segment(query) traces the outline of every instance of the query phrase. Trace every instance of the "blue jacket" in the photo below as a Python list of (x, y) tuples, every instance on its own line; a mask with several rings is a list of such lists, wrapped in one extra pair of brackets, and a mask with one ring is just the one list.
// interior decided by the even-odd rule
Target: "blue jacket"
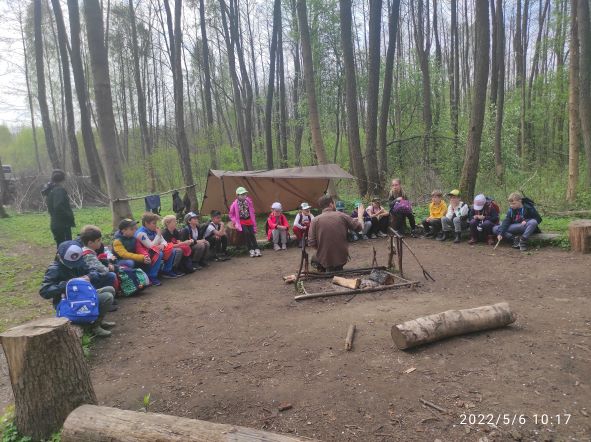
[(67, 282), (71, 279), (88, 275), (92, 285), (100, 284), (101, 278), (100, 274), (94, 270), (90, 270), (86, 263), (75, 269), (70, 269), (57, 260), (56, 260), (47, 268), (39, 293), (43, 298), (52, 300), (54, 307), (60, 302), (62, 294), (65, 294)]
[[(508, 228), (512, 224), (517, 223), (516, 219), (518, 215), (521, 217), (521, 220), (526, 220), (535, 219), (539, 223), (541, 223), (541, 217), (534, 206), (528, 204), (524, 204), (522, 208), (516, 210), (509, 208), (505, 217), (499, 228), (498, 234), (502, 235)], [(539, 228), (535, 230), (539, 232)]]

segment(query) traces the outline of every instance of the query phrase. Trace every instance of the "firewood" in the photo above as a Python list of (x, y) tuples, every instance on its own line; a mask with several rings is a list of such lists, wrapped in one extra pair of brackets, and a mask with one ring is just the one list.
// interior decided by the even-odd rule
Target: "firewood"
[(393, 326), (391, 330), (392, 339), (399, 349), (407, 349), (453, 336), (502, 327), (514, 322), (515, 317), (507, 302), (465, 310), (451, 310), (428, 316), (422, 317)]
[(350, 279), (342, 277), (336, 276), (334, 276), (332, 282), (334, 284), (344, 287), (352, 289), (357, 289), (359, 288), (361, 283), (361, 279), (360, 278)]
[(374, 281), (381, 285), (389, 285), (394, 284), (395, 280), (395, 279), (394, 275), (386, 271), (382, 270), (375, 270), (370, 273), (370, 274), (368, 278), (369, 279)]
[(354, 324), (351, 324), (348, 329), (347, 335), (345, 341), (345, 348), (348, 352), (352, 349), (352, 345), (354, 338), (356, 327)]

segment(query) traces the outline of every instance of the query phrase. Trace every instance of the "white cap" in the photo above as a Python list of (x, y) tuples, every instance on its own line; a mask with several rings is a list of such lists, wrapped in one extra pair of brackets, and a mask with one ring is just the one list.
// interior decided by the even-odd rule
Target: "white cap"
[(274, 202), (271, 207), (274, 210), (282, 211), (282, 207), (281, 203), (277, 202)]
[(300, 207), (301, 207), (302, 210), (307, 210), (311, 208), (311, 207), (307, 202), (303, 202)]
[(478, 211), (483, 209), (483, 208), (486, 203), (486, 198), (484, 194), (478, 194), (474, 199), (474, 205), (473, 209)]

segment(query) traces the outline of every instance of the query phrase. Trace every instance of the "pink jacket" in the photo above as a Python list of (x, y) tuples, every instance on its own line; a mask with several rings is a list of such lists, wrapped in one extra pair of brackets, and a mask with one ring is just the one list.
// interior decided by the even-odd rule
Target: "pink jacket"
[[(238, 204), (238, 199), (236, 199), (230, 207), (229, 214), (229, 219), (233, 222), (235, 226), (237, 231), (242, 231), (242, 227), (240, 221), (239, 211)], [(256, 235), (257, 229), (256, 220), (255, 216), (254, 205), (250, 197), (246, 197), (246, 201), (248, 202), (249, 206), (250, 218), (253, 223), (254, 232)]]

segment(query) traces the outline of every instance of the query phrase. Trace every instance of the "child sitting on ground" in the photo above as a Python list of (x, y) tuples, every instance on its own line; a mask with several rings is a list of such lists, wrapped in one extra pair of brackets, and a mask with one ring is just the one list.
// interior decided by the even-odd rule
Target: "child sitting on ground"
[(411, 204), (406, 193), (401, 185), (401, 180), (398, 178), (394, 178), (391, 183), (391, 189), (389, 193), (389, 202), (391, 218), (391, 223), (393, 227), (398, 233), (402, 234), (405, 227), (405, 220), (408, 219), (411, 231), (411, 236), (416, 236), (416, 223)]
[(306, 240), (308, 233), (309, 227), (314, 216), (310, 213), (311, 206), (307, 202), (303, 202), (300, 207), (301, 210), (298, 213), (294, 221), (293, 231), (298, 241), (299, 247), (303, 249), (304, 243)]
[(254, 205), (251, 198), (248, 195), (248, 191), (243, 187), (238, 187), (236, 190), (237, 197), (230, 207), (229, 213), (229, 217), (233, 224), (235, 229), (243, 234), (246, 245), (249, 250), (250, 257), (258, 257), (262, 256), (258, 244), (256, 237), (257, 229)]
[(499, 242), (502, 238), (513, 242), (512, 248), (518, 248), (522, 251), (527, 251), (528, 247), (527, 243), (531, 235), (539, 230), (538, 226), (542, 220), (531, 200), (525, 199), (520, 192), (514, 192), (509, 195), (508, 201), (510, 206), (503, 222), (499, 225), (494, 227), (493, 231), (497, 236)]
[(162, 284), (157, 277), (161, 266), (161, 259), (160, 254), (155, 254), (153, 259), (139, 252), (137, 246), (137, 239), (134, 237), (137, 229), (137, 221), (129, 219), (123, 219), (118, 226), (119, 230), (115, 233), (113, 243), (113, 252), (118, 259), (116, 264), (130, 268), (138, 267), (143, 269), (148, 274), (150, 285), (159, 286)]
[(217, 210), (212, 210), (210, 214), (211, 218), (204, 231), (203, 237), (210, 245), (210, 251), (214, 253), (215, 259), (217, 261), (225, 261), (230, 259), (227, 252), (228, 239), (226, 233), (225, 226), (222, 220), (221, 212)]
[(499, 218), (499, 213), (496, 204), (491, 200), (486, 198), (484, 194), (479, 194), (474, 199), (472, 210), (473, 215), (469, 223), (470, 227), (470, 238), (468, 243), (472, 245), (481, 240), (487, 239), (488, 245), (494, 245), (495, 241), (493, 233), (494, 226), (498, 224)]
[(151, 212), (145, 212), (142, 217), (142, 226), (136, 231), (135, 236), (138, 241), (136, 247), (139, 252), (153, 259), (157, 256), (161, 258), (163, 263), (160, 275), (165, 278), (170, 279), (176, 278), (183, 275), (175, 272), (172, 268), (177, 267), (182, 257), (182, 252), (178, 249), (174, 249), (171, 244), (168, 248), (168, 243), (162, 236), (161, 231), (157, 224), (160, 219), (160, 216)]
[(102, 337), (110, 336), (111, 332), (105, 329), (115, 326), (115, 323), (106, 321), (104, 319), (112, 304), (116, 290), (111, 286), (103, 286), (104, 278), (95, 270), (90, 270), (83, 258), (82, 247), (78, 241), (71, 240), (63, 242), (58, 246), (58, 250), (54, 262), (47, 268), (39, 293), (43, 298), (52, 300), (55, 309), (63, 297), (65, 297), (67, 282), (72, 279), (80, 278), (90, 282), (97, 290), (99, 306), (99, 315), (92, 327), (92, 332), (95, 336)]
[(436, 239), (440, 241), (444, 241), (451, 236), (451, 232), (453, 228), (455, 234), (453, 243), (459, 243), (461, 240), (461, 233), (463, 229), (467, 228), (468, 223), (469, 207), (468, 205), (460, 200), (460, 192), (458, 189), (454, 189), (447, 194), (450, 199), (450, 203), (447, 209), (447, 212), (445, 216), (441, 218), (442, 228), (443, 230)]
[[(358, 219), (358, 213), (361, 207), (363, 211), (363, 227), (361, 233), (361, 239), (368, 240), (372, 225), (371, 218), (366, 210), (363, 206), (362, 201), (355, 201), (355, 210), (350, 214), (351, 218)], [(349, 235), (352, 241), (356, 241), (360, 239), (358, 233), (353, 231), (349, 231)], [(375, 239), (375, 235), (371, 237)], [(337, 204), (337, 211), (338, 209), (338, 202)]]
[(289, 226), (287, 219), (282, 212), (282, 205), (278, 202), (274, 202), (271, 207), (272, 211), (267, 220), (267, 239), (273, 242), (274, 251), (286, 250), (287, 246), (287, 241)]
[(181, 240), (182, 233), (177, 228), (177, 221), (175, 215), (167, 215), (162, 220), (164, 228), (162, 235), (165, 240), (175, 249), (179, 250), (182, 255), (179, 264), (172, 269), (177, 273), (192, 273), (195, 271), (193, 267), (191, 257), (192, 253), (191, 246), (193, 244), (193, 240), (189, 239), (185, 240)]
[(389, 226), (389, 214), (382, 206), (379, 198), (373, 198), (371, 204), (366, 211), (370, 218), (371, 226), (370, 233), (372, 238), (379, 237), (383, 237), (387, 236), (387, 230)]
[(184, 219), (186, 226), (181, 231), (181, 240), (185, 241), (188, 240), (192, 241), (191, 247), (192, 253), (191, 257), (193, 268), (199, 270), (209, 265), (207, 262), (207, 258), (209, 254), (210, 246), (209, 242), (203, 239), (203, 230), (200, 226), (199, 222), (200, 218), (200, 214), (196, 212), (188, 212)]
[(439, 190), (434, 190), (431, 194), (432, 200), (429, 206), (429, 215), (422, 223), (426, 233), (425, 237), (429, 237), (436, 238), (442, 227), (441, 218), (447, 213), (447, 204), (442, 200), (443, 193)]

